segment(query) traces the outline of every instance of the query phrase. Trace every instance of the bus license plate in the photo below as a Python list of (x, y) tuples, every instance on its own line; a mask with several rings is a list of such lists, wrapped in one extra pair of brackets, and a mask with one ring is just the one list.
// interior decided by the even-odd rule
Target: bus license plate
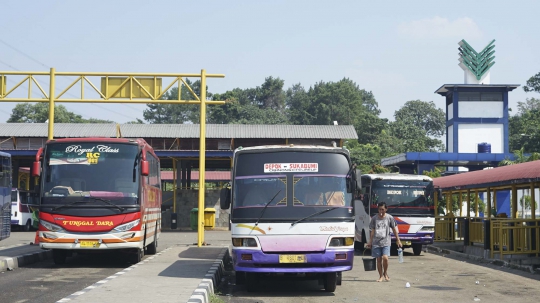
[(89, 248), (98, 248), (100, 245), (101, 244), (97, 241), (80, 241), (80, 247)]
[(305, 255), (279, 255), (279, 263), (305, 263), (306, 261)]

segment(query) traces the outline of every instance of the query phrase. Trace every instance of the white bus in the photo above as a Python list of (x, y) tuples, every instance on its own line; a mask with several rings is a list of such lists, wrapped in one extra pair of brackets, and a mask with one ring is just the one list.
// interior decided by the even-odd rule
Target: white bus
[[(415, 255), (420, 255), (424, 245), (433, 243), (435, 219), (434, 214), (434, 194), (433, 181), (430, 177), (422, 175), (390, 174), (365, 174), (361, 176), (362, 194), (355, 200), (356, 208), (355, 248), (363, 250), (364, 246), (370, 239), (369, 224), (372, 217), (378, 213), (378, 202), (385, 202), (388, 208), (387, 213), (393, 215), (397, 224), (400, 239), (404, 248), (411, 246)], [(392, 250), (396, 251), (395, 237), (392, 233)]]
[(333, 292), (337, 285), (341, 285), (341, 272), (352, 270), (354, 255), (354, 211), (353, 194), (359, 186), (356, 180), (356, 171), (350, 160), (348, 149), (319, 146), (268, 146), (237, 148), (234, 153), (231, 174), (231, 189), (223, 189), (221, 195), (221, 209), (228, 209), (231, 204), (232, 258), (238, 284), (245, 284), (250, 292), (264, 275), (285, 274), (308, 278), (319, 279), (326, 292)]
[(30, 193), (26, 191), (21, 191), (15, 188), (13, 188), (11, 192), (11, 226), (17, 228), (27, 231), (31, 230), (34, 226), (38, 225), (34, 221), (32, 215), (32, 211), (28, 204), (37, 204), (34, 202), (28, 200), (32, 198), (31, 197)]

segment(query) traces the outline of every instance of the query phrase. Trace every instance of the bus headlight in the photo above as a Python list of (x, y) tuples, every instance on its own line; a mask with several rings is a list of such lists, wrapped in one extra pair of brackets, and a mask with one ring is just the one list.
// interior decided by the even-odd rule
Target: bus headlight
[(434, 227), (432, 226), (425, 226), (421, 228), (420, 231), (428, 232), (432, 232), (434, 231)]
[(232, 238), (233, 246), (238, 247), (258, 247), (258, 245), (255, 239), (253, 238)]
[(330, 247), (346, 246), (350, 246), (353, 245), (354, 241), (354, 238), (352, 237), (347, 237), (343, 238), (332, 238), (329, 244)]
[(138, 219), (133, 221), (120, 225), (113, 229), (113, 231), (119, 232), (123, 232), (128, 231), (140, 224), (140, 219)]
[(40, 220), (40, 224), (48, 230), (51, 231), (56, 232), (60, 232), (64, 231), (64, 229), (58, 225), (48, 222), (49, 221)]

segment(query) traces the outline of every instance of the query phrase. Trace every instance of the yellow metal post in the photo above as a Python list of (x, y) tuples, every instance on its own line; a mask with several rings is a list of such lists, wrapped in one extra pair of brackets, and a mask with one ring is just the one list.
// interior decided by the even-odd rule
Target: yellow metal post
[(55, 104), (54, 100), (55, 94), (55, 69), (51, 67), (50, 72), (50, 80), (49, 101), (49, 112), (48, 133), (48, 140), (52, 140), (54, 136), (54, 110)]
[(200, 98), (200, 143), (199, 166), (199, 183), (198, 218), (198, 247), (202, 246), (204, 242), (204, 213), (205, 203), (204, 199), (205, 187), (205, 141), (206, 133), (205, 135), (206, 105), (206, 73), (203, 68), (201, 71)]

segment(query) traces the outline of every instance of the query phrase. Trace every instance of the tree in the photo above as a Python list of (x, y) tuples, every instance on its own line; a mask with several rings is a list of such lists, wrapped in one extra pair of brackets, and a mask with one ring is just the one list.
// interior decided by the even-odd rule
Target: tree
[(536, 92), (540, 93), (540, 72), (528, 79), (526, 83), (527, 84), (523, 88), (525, 92)]
[(509, 140), (510, 150), (517, 150), (524, 148), (524, 153), (530, 153), (536, 151), (540, 151), (540, 99), (529, 98), (526, 102), (518, 102), (518, 112), (509, 118)]
[[(7, 121), (9, 123), (45, 123), (49, 118), (49, 103), (38, 103), (34, 104), (28, 103), (19, 103), (13, 108), (11, 116)], [(77, 115), (69, 111), (62, 105), (55, 105), (54, 118), (56, 123), (83, 123), (85, 122), (81, 115)]]
[(427, 151), (432, 152), (444, 150), (444, 145), (439, 138), (445, 134), (445, 115), (443, 111), (435, 106), (433, 101), (427, 102), (416, 100), (406, 102), (404, 106), (395, 112), (394, 116), (396, 120), (390, 123), (390, 134), (402, 141), (404, 151), (419, 151), (417, 152)]
[[(186, 104), (180, 101), (176, 104), (147, 104), (148, 108), (143, 111), (143, 118), (151, 124), (180, 124), (192, 122), (193, 123), (199, 123), (200, 119), (200, 105), (195, 104)], [(179, 90), (178, 87), (173, 87), (164, 94), (161, 99), (164, 100), (179, 100)], [(182, 84), (180, 92), (181, 97), (180, 100), (194, 100), (195, 98), (186, 85)], [(188, 78), (186, 82), (196, 95), (200, 97), (200, 79), (192, 83)], [(211, 98), (212, 96), (207, 87), (207, 98)]]

